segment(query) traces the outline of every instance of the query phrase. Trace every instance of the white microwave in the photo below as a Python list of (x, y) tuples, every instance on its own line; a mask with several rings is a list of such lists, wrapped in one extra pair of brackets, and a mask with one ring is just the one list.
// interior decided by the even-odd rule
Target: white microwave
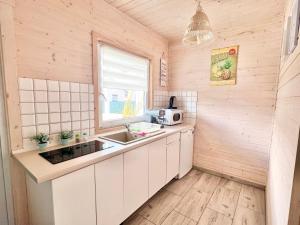
[(163, 110), (165, 113), (164, 117), (164, 121), (163, 124), (168, 125), (174, 125), (178, 124), (183, 123), (183, 110), (175, 109), (162, 109), (159, 111)]

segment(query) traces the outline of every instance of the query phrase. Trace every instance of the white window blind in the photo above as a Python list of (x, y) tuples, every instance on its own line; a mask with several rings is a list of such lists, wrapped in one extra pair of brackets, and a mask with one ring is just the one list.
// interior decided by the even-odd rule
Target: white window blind
[(101, 75), (100, 79), (102, 88), (121, 89), (140, 91), (144, 91), (147, 92), (148, 88), (149, 62), (149, 60), (145, 58), (137, 56), (121, 50), (105, 45), (100, 45), (100, 67)]

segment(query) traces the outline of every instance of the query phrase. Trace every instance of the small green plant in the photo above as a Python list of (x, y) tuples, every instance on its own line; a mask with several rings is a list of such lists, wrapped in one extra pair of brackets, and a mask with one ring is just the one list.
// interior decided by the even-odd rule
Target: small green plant
[(39, 134), (38, 134), (32, 137), (31, 140), (36, 142), (38, 144), (44, 144), (48, 142), (49, 140), (49, 136), (47, 134), (41, 133)]
[(232, 64), (231, 60), (226, 60), (223, 67), (226, 69), (230, 69), (232, 65)]
[(62, 131), (60, 134), (60, 139), (72, 139), (73, 137), (73, 131)]

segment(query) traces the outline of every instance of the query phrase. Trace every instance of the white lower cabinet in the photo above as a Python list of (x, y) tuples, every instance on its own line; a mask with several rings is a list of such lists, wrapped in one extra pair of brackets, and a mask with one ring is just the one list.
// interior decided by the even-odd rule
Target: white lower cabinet
[(166, 138), (162, 139), (154, 142), (148, 145), (149, 151), (149, 197), (151, 197), (158, 191), (166, 184), (167, 159), (166, 144)]
[(180, 143), (179, 139), (167, 144), (167, 183), (171, 181), (172, 179), (178, 175), (179, 171), (179, 163), (180, 147)]
[(61, 177), (41, 184), (38, 184), (33, 181), (31, 177), (27, 176), (28, 201), (31, 225), (88, 225), (96, 225), (95, 189), (94, 174), (94, 165), (92, 165)]
[(168, 182), (179, 174), (182, 175), (191, 169), (192, 164), (193, 146), (193, 133), (191, 129), (181, 134), (181, 149), (180, 146), (180, 134), (178, 133), (124, 153), (50, 181), (38, 184), (27, 174), (28, 204), (29, 208), (31, 225), (119, 225), (158, 191)]
[(97, 225), (118, 225), (122, 223), (124, 219), (123, 214), (123, 154), (111, 158), (96, 164), (95, 167), (96, 194), (97, 216)]
[(148, 145), (146, 145), (124, 153), (124, 209), (125, 217), (129, 216), (144, 203), (148, 200)]
[(193, 152), (194, 130), (192, 129), (188, 129), (181, 132), (181, 136), (180, 153), (180, 161), (179, 174), (179, 178), (183, 177), (185, 175), (192, 169), (193, 163)]

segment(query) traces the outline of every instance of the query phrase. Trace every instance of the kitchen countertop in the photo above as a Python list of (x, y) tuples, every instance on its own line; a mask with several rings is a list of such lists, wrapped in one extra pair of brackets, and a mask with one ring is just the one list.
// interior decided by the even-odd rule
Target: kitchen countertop
[[(56, 164), (52, 164), (40, 156), (39, 153), (54, 150), (62, 147), (61, 145), (47, 148), (45, 151), (34, 150), (26, 152), (18, 153), (13, 154), (13, 156), (24, 168), (29, 175), (38, 183), (40, 183), (55, 179), (62, 176), (72, 172), (107, 159), (131, 150), (168, 136), (174, 133), (180, 132), (181, 130), (190, 129), (194, 126), (187, 124), (181, 124), (179, 125), (171, 126), (167, 126), (163, 129), (165, 132), (157, 135), (134, 142), (130, 144), (124, 145), (113, 142), (115, 146), (111, 148), (101, 151), (79, 157), (71, 160)], [(109, 134), (107, 133), (103, 133), (92, 137), (88, 141), (99, 140), (99, 137)], [(101, 139), (102, 142), (112, 142), (102, 139)], [(111, 133), (116, 133), (120, 131), (108, 132)], [(74, 143), (69, 145), (74, 145), (78, 143)]]

